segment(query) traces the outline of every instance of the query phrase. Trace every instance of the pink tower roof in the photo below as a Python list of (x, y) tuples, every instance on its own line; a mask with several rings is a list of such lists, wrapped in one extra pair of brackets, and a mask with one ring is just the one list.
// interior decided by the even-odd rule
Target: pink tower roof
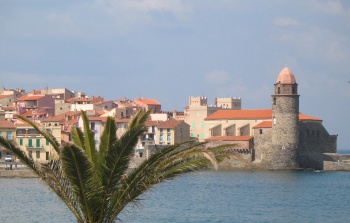
[(296, 83), (296, 80), (294, 75), (292, 71), (287, 66), (283, 68), (279, 74), (278, 78), (277, 79), (276, 83), (288, 84), (292, 84)]

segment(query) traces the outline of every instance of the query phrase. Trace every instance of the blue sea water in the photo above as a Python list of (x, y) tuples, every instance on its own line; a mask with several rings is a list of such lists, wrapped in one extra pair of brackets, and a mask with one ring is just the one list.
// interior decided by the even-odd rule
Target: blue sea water
[[(350, 172), (268, 172), (259, 171), (255, 172), (241, 172), (205, 171), (185, 175), (164, 183), (155, 186), (152, 190), (141, 197), (143, 199), (138, 207), (127, 207), (123, 214), (119, 216), (122, 222), (132, 223), (136, 222), (145, 223), (163, 222), (176, 223), (208, 223), (215, 222), (219, 223), (242, 222), (343, 222), (349, 222), (350, 216), (350, 198), (349, 194), (350, 180)], [(75, 222), (74, 217), (64, 205), (37, 179), (2, 179), (0, 181), (0, 222)]]

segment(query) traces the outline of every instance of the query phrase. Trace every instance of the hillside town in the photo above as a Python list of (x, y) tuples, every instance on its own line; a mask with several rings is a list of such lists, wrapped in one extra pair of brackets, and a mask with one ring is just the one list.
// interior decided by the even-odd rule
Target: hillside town
[[(84, 123), (81, 117), (82, 111), (86, 113), (97, 147), (100, 143), (100, 139), (108, 116), (114, 117), (117, 130), (117, 137), (121, 136), (126, 130), (131, 119), (141, 109), (151, 110), (152, 113), (146, 123), (148, 129), (139, 140), (135, 148), (135, 157), (147, 158), (150, 154), (150, 147), (155, 148), (190, 141), (206, 142), (210, 146), (225, 144), (234, 144), (233, 150), (246, 162), (229, 161), (225, 166), (230, 169), (250, 169), (254, 168), (265, 169), (294, 169), (298, 168), (331, 169), (349, 168), (347, 162), (350, 157), (337, 155), (337, 136), (329, 134), (323, 125), (321, 119), (299, 112), (299, 97), (296, 79), (293, 72), (286, 66), (279, 74), (272, 90), (272, 109), (254, 109), (248, 110), (242, 109), (242, 103), (241, 98), (232, 97), (222, 98), (214, 98), (213, 103), (209, 104), (208, 98), (204, 96), (196, 97), (189, 96), (188, 104), (183, 111), (163, 111), (161, 104), (154, 98), (119, 98), (108, 101), (101, 96), (89, 96), (82, 92), (77, 92), (64, 88), (34, 90), (28, 93), (21, 89), (0, 89), (0, 135), (13, 142), (34, 161), (44, 162), (49, 160), (54, 154), (53, 149), (49, 142), (32, 127), (20, 119), (15, 115), (21, 115), (35, 122), (54, 136), (58, 142), (67, 143), (72, 142), (71, 131), (73, 127), (82, 128)], [(7, 158), (12, 159), (10, 152), (0, 147), (0, 158), (3, 160)]]
[[(136, 156), (143, 156), (144, 145), (171, 145), (187, 141), (193, 138), (198, 138), (201, 142), (205, 139), (204, 122), (204, 118), (218, 110), (241, 109), (241, 99), (233, 98), (216, 98), (213, 106), (207, 106), (207, 98), (203, 97), (190, 97), (189, 104), (183, 112), (171, 111), (162, 111), (161, 104), (156, 99), (146, 98), (138, 98), (132, 99), (122, 98), (111, 100), (107, 100), (100, 96), (89, 96), (82, 92), (78, 92), (63, 88), (35, 90), (27, 92), (23, 89), (12, 89), (0, 88), (0, 135), (9, 140), (15, 143), (35, 161), (48, 161), (53, 152), (50, 145), (33, 127), (17, 118), (16, 115), (21, 115), (33, 121), (50, 132), (60, 142), (71, 142), (72, 138), (70, 133), (73, 126), (80, 128), (82, 126), (81, 111), (86, 112), (89, 120), (89, 124), (94, 133), (96, 145), (100, 144), (100, 136), (103, 131), (104, 125), (108, 116), (114, 117), (116, 122), (117, 130), (117, 136), (121, 136), (127, 127), (130, 120), (140, 109), (151, 109), (152, 113), (147, 122), (148, 130), (140, 140), (136, 148)], [(0, 147), (0, 159), (4, 160), (7, 155), (11, 155), (11, 153)], [(195, 127), (200, 125), (200, 129)], [(192, 123), (192, 127), (188, 123)]]

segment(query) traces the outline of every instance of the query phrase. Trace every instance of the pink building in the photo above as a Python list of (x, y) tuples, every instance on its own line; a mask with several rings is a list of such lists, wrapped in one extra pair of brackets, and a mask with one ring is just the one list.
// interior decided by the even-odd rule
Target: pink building
[(153, 111), (153, 113), (157, 113), (161, 111), (161, 104), (154, 99), (140, 98), (136, 98), (135, 97), (134, 102), (137, 106), (141, 108), (152, 109)]
[(29, 112), (27, 111), (31, 111), (32, 115), (36, 116), (37, 110), (40, 115), (45, 117), (39, 117), (42, 118), (47, 117), (51, 117), (55, 115), (55, 99), (52, 97), (47, 95), (39, 94), (27, 94), (17, 99), (16, 104), (16, 109), (19, 115)]

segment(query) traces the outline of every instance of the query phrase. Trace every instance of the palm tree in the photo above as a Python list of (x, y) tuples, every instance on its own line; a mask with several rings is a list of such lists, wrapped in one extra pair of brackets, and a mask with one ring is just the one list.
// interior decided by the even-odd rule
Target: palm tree
[(0, 144), (11, 151), (39, 177), (61, 199), (74, 215), (78, 222), (113, 222), (117, 219), (120, 212), (130, 203), (137, 203), (139, 194), (140, 195), (156, 184), (175, 177), (184, 173), (213, 165), (217, 168), (217, 161), (226, 156), (224, 146), (205, 149), (204, 144), (186, 144), (170, 146), (153, 155), (134, 170), (128, 172), (129, 163), (134, 153), (134, 148), (140, 136), (146, 131), (145, 122), (151, 111), (141, 110), (132, 120), (127, 131), (117, 140), (115, 120), (111, 116), (107, 119), (98, 149), (96, 148), (92, 131), (90, 130), (86, 114), (82, 111), (83, 131), (79, 128), (73, 128), (72, 133), (73, 143), (60, 145), (53, 136), (44, 129), (39, 128), (35, 123), (22, 116), (17, 116), (31, 125), (47, 139), (58, 155), (46, 163), (35, 162), (14, 144), (0, 137)]

